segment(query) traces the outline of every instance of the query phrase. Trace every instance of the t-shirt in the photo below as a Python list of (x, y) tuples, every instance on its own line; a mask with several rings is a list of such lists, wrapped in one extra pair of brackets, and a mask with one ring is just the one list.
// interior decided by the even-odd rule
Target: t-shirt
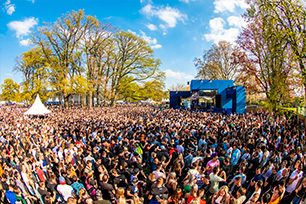
[(207, 167), (210, 167), (212, 169), (207, 172), (210, 173), (211, 173), (215, 167), (221, 166), (220, 165), (220, 161), (218, 160), (215, 161), (211, 160), (207, 163)]
[(231, 164), (235, 166), (235, 164), (236, 166), (239, 160), (241, 155), (241, 151), (239, 149), (235, 149), (232, 153), (231, 162)]
[(6, 199), (12, 204), (15, 204), (17, 200), (16, 195), (14, 192), (8, 190), (8, 191), (5, 192)]
[(223, 181), (223, 179), (217, 175), (213, 173), (212, 172), (209, 176), (211, 184), (210, 182), (209, 192), (210, 191), (212, 193), (216, 193), (219, 189), (219, 182)]
[(73, 189), (70, 185), (65, 184), (61, 184), (57, 186), (57, 190), (63, 197), (66, 202), (70, 196), (71, 197), (72, 197)]
[(165, 174), (163, 172), (159, 171), (153, 171), (153, 173), (155, 176), (157, 180), (159, 177), (166, 178)]
[(75, 181), (77, 182), (73, 182), (75, 183), (71, 184), (71, 187), (75, 190), (77, 195), (79, 195), (79, 191), (83, 188), (85, 188), (83, 184), (79, 182)]
[(40, 181), (45, 182), (44, 172), (39, 168), (36, 168), (36, 172), (38, 177)]
[(303, 178), (303, 171), (299, 172), (297, 171), (299, 170), (295, 170), (295, 172), (294, 170), (290, 176), (290, 179), (294, 179), (291, 184), (288, 185), (286, 189), (287, 192), (292, 193), (296, 188), (296, 187), (300, 180), (301, 179)]
[(241, 196), (233, 202), (235, 203), (233, 204), (241, 204), (246, 200), (246, 196), (244, 195), (242, 196)]
[(154, 195), (155, 199), (158, 195), (160, 197), (167, 198), (168, 194), (168, 190), (167, 188), (163, 186), (159, 187), (155, 186), (157, 187), (153, 187), (151, 191), (151, 194)]

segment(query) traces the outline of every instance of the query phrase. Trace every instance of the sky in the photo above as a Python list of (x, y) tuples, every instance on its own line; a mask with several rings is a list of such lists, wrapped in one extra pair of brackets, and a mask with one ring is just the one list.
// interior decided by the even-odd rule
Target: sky
[(22, 75), (14, 70), (16, 62), (16, 58), (26, 51), (32, 48), (30, 40), (30, 36), (36, 32), (38, 28), (46, 23), (52, 23), (62, 16), (66, 13), (83, 9), (86, 15), (91, 15), (97, 17), (102, 23), (109, 24), (116, 28), (132, 32), (145, 39), (154, 50), (154, 56), (160, 59), (162, 63), (160, 69), (166, 73), (166, 88), (172, 87), (178, 84), (185, 84), (195, 77), (197, 71), (193, 62), (195, 57), (200, 57), (204, 51), (209, 49), (213, 43), (217, 43), (221, 40), (226, 40), (234, 43), (240, 31), (245, 24), (241, 16), (248, 6), (244, 0), (0, 0), (0, 84), (6, 78), (12, 78), (18, 82), (22, 82)]

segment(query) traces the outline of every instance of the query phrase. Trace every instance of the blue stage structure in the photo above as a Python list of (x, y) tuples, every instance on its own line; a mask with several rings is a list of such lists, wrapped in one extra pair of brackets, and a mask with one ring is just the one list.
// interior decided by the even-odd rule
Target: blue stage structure
[(194, 110), (198, 110), (215, 112), (232, 113), (244, 114), (246, 111), (246, 97), (245, 88), (242, 86), (235, 86), (233, 80), (192, 80), (190, 84), (190, 91), (170, 91), (170, 107), (176, 109), (180, 108), (184, 108)]

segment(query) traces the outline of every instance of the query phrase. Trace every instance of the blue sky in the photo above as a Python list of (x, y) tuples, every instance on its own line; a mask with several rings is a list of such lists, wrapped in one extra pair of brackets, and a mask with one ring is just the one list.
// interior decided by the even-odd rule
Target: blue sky
[(66, 13), (75, 10), (84, 9), (86, 14), (96, 16), (102, 23), (106, 23), (123, 30), (128, 30), (135, 33), (148, 41), (150, 45), (155, 51), (155, 56), (161, 59), (162, 64), (160, 68), (167, 74), (166, 87), (168, 88), (174, 85), (184, 83), (194, 78), (196, 71), (193, 63), (193, 59), (199, 56), (214, 43), (223, 40), (234, 42), (241, 29), (244, 24), (241, 15), (248, 6), (244, 0), (0, 0), (0, 82), (9, 77), (19, 82), (23, 81), (20, 74), (13, 71), (16, 62), (16, 58), (23, 52), (29, 50), (31, 46), (29, 39), (31, 34), (36, 32), (37, 28), (45, 23), (51, 23)]

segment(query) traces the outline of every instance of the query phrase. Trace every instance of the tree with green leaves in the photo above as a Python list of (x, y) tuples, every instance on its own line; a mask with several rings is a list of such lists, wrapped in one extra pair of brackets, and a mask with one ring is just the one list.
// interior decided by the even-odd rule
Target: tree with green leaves
[(119, 85), (118, 90), (118, 99), (121, 100), (128, 102), (136, 102), (144, 99), (143, 97), (143, 93), (141, 87), (141, 85), (135, 82), (134, 78), (130, 76), (125, 76), (127, 77), (123, 77)]
[[(86, 32), (92, 28), (92, 27), (99, 26), (99, 22), (95, 17), (91, 16), (85, 16), (83, 9), (78, 11), (74, 11), (65, 15), (57, 20), (55, 23), (48, 26), (41, 27), (39, 30), (40, 34), (34, 37), (34, 42), (39, 45), (44, 52), (47, 59), (51, 62), (50, 56), (56, 58), (56, 63), (52, 63), (51, 81), (51, 85), (53, 85), (53, 89), (59, 94), (63, 96), (66, 106), (68, 105), (69, 97), (75, 93), (68, 92), (72, 89), (66, 88), (73, 85), (68, 83), (74, 82), (74, 80), (69, 80), (77, 75), (81, 75), (84, 71), (84, 67), (82, 65), (82, 41), (88, 36)], [(51, 55), (46, 52), (49, 50), (53, 51)]]
[(293, 0), (287, 1), (279, 0), (267, 1), (268, 6), (267, 7), (271, 12), (271, 13), (277, 20), (278, 26), (281, 27), (284, 34), (286, 38), (285, 38), (287, 42), (290, 46), (291, 51), (294, 57), (296, 63), (295, 67), (299, 70), (303, 85), (304, 85), (305, 99), (306, 101), (306, 65), (305, 67), (306, 61), (306, 5), (305, 1), (301, 0)]
[(116, 101), (118, 95), (118, 91), (121, 81), (127, 76), (132, 76), (134, 81), (142, 81), (154, 76), (159, 72), (158, 68), (160, 64), (159, 60), (154, 58), (152, 49), (145, 40), (129, 32), (120, 31), (114, 35), (114, 45), (113, 49), (111, 62), (112, 68), (110, 91), (111, 92), (110, 97), (111, 105)]
[[(42, 97), (48, 98), (51, 94), (58, 97), (65, 102), (67, 107), (72, 95), (81, 98), (84, 106), (86, 101), (88, 108), (92, 106), (95, 98), (98, 103), (101, 101), (109, 101), (113, 102), (118, 99), (119, 95), (123, 95), (123, 87), (128, 86), (127, 82), (131, 79), (130, 83), (141, 87), (138, 91), (142, 90), (142, 83), (152, 80), (158, 80), (153, 84), (158, 84), (159, 80), (164, 80), (163, 73), (159, 71), (160, 61), (154, 57), (154, 52), (146, 41), (132, 33), (121, 31), (117, 31), (108, 25), (102, 25), (94, 16), (86, 16), (83, 10), (78, 10), (64, 15), (55, 22), (51, 24), (47, 24), (39, 29), (39, 33), (33, 36), (33, 41), (36, 47), (24, 53), (18, 61), (16, 69), (22, 73), (25, 79), (22, 85), (24, 99), (29, 101), (38, 91)], [(135, 98), (131, 92), (124, 91), (125, 97)]]
[(11, 78), (6, 78), (1, 86), (1, 99), (5, 101), (13, 102), (17, 102), (21, 101), (20, 94), (20, 85), (12, 79)]
[(109, 70), (110, 67), (107, 67), (108, 60), (109, 58), (108, 54), (110, 53), (109, 51), (112, 45), (112, 41), (111, 38), (113, 34), (110, 31), (111, 27), (108, 25), (100, 25), (96, 26), (88, 27), (88, 30), (84, 39), (83, 48), (86, 58), (86, 63), (87, 67), (86, 72), (88, 83), (90, 83), (92, 87), (89, 91), (88, 95), (89, 103), (89, 107), (92, 107), (94, 105), (93, 103), (95, 96), (100, 102), (99, 98), (100, 94), (102, 88), (107, 88), (102, 86), (103, 82), (104, 81), (108, 82), (109, 76), (109, 72), (107, 72), (107, 68)]
[(119, 86), (118, 93), (118, 99), (123, 100), (129, 102), (135, 102), (143, 100), (147, 100), (150, 99), (156, 102), (159, 102), (166, 97), (166, 94), (164, 90), (164, 85), (163, 78), (158, 78), (142, 83), (137, 82), (134, 78), (130, 76), (125, 76), (122, 80)]
[[(51, 70), (49, 60), (45, 56), (41, 48), (39, 47), (35, 47), (25, 52), (18, 58), (17, 63), (15, 70), (20, 72), (23, 74), (24, 80), (21, 86), (22, 91), (21, 95), (23, 100), (27, 101), (29, 103), (33, 102), (37, 94), (39, 93), (42, 100), (47, 100), (53, 93), (48, 90), (49, 86), (49, 78)], [(51, 50), (44, 51), (51, 54)]]
[[(246, 74), (246, 76), (254, 76), (260, 88), (266, 95), (270, 105), (273, 110), (276, 110), (278, 106), (288, 98), (289, 88), (288, 83), (294, 62), (293, 64), (294, 59), (288, 43), (286, 39), (286, 35), (282, 26), (279, 26), (279, 22), (278, 20), (269, 9), (269, 0), (252, 0), (252, 4), (245, 15), (245, 18), (248, 23), (247, 27), (243, 30), (238, 39), (238, 43), (244, 52), (241, 52), (237, 55), (239, 63), (243, 66), (243, 70)], [(249, 83), (246, 79), (244, 83)]]
[(145, 82), (143, 86), (142, 91), (144, 95), (144, 100), (150, 99), (156, 102), (161, 102), (162, 100), (162, 99), (166, 98), (165, 94), (167, 93), (164, 90), (164, 82), (159, 80), (155, 80), (157, 79), (154, 80)]

